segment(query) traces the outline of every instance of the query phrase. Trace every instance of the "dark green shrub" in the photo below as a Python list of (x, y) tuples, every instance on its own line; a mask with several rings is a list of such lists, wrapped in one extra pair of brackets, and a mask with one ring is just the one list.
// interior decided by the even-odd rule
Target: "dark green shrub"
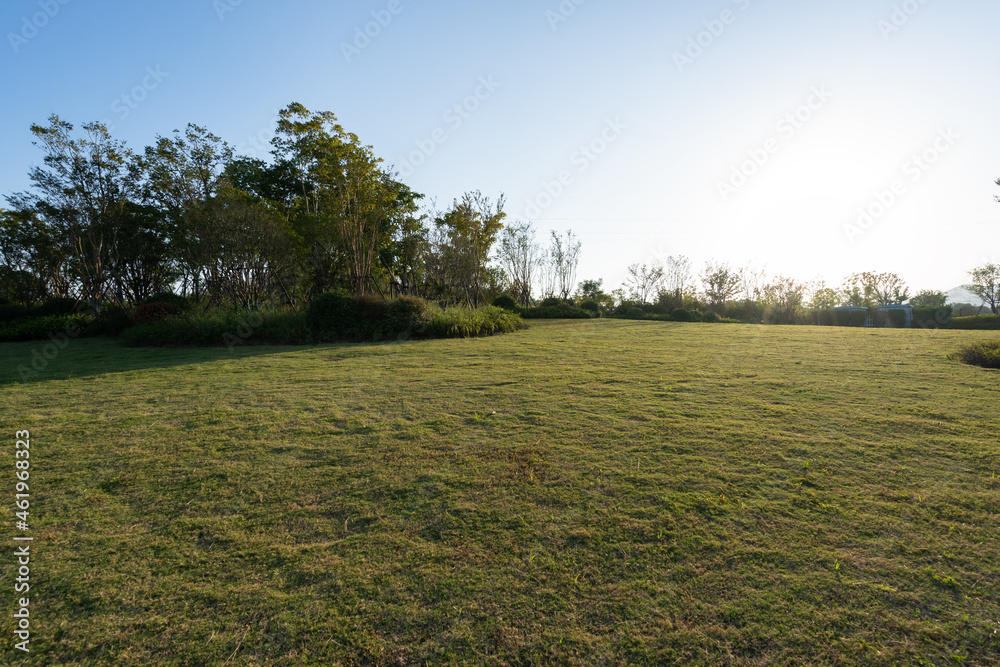
[(360, 313), (356, 299), (345, 291), (341, 290), (335, 290), (321, 295), (313, 299), (310, 303), (306, 313), (307, 323), (316, 336), (322, 339), (338, 338), (342, 339), (352, 337), (358, 329)]
[(721, 318), (718, 314), (713, 311), (706, 311), (702, 317), (702, 322), (707, 323), (717, 323), (721, 322)]
[(520, 316), (526, 319), (586, 319), (592, 317), (592, 313), (581, 308), (569, 307), (564, 304), (552, 307), (545, 307), (541, 306), (533, 308), (524, 309), (520, 312)]
[(580, 308), (589, 312), (594, 316), (598, 316), (601, 311), (600, 305), (596, 301), (590, 300), (585, 300), (580, 304)]
[(306, 312), (285, 310), (265, 314), (254, 322), (248, 324), (260, 323), (256, 327), (252, 327), (251, 335), (246, 339), (266, 344), (283, 345), (298, 345), (311, 343), (313, 339), (307, 321)]
[(882, 327), (899, 328), (906, 328), (907, 322), (907, 313), (905, 309), (901, 308), (892, 308), (890, 309), (883, 309), (878, 311), (878, 326)]
[(953, 309), (951, 305), (940, 307), (920, 307), (914, 308), (913, 315), (913, 326), (923, 328), (946, 328), (951, 324)]
[(126, 344), (137, 346), (165, 346), (232, 347), (247, 344), (306, 344), (313, 341), (305, 313), (290, 311), (266, 311), (250, 312), (213, 311), (205, 312), (198, 311), (134, 326), (123, 332), (122, 339)]
[(71, 315), (51, 315), (43, 317), (35, 317), (22, 319), (0, 324), (0, 342), (16, 342), (21, 341), (44, 340), (51, 335), (65, 334), (71, 337), (75, 337), (81, 334), (92, 319), (89, 315), (73, 314)]
[(349, 336), (365, 339), (381, 339), (384, 335), (384, 326), (388, 313), (387, 303), (383, 298), (373, 295), (362, 295), (355, 297), (358, 311), (358, 319), (355, 331), (347, 332)]
[(550, 297), (542, 300), (538, 307), (544, 308), (548, 308), (557, 307), (563, 303), (562, 299), (555, 297)]
[(31, 317), (35, 315), (35, 309), (28, 306), (20, 305), (4, 305), (0, 307), (0, 323), (9, 322), (20, 319)]
[(33, 316), (40, 317), (55, 315), (68, 315), (76, 313), (78, 301), (76, 299), (63, 297), (53, 297), (46, 300), (34, 310)]
[(516, 301), (508, 295), (502, 295), (493, 300), (492, 306), (498, 307), (511, 312), (519, 312), (519, 307)]
[(624, 319), (639, 320), (645, 319), (646, 315), (646, 311), (641, 308), (633, 306), (624, 312), (622, 316)]
[(1000, 369), (1000, 341), (983, 342), (975, 343), (964, 348), (956, 355), (958, 359), (964, 363), (974, 365), (995, 369)]
[(670, 321), (679, 322), (693, 322), (697, 321), (697, 317), (694, 313), (683, 308), (677, 308), (670, 313), (669, 318)]
[(135, 322), (128, 311), (118, 306), (110, 306), (103, 309), (99, 315), (87, 326), (86, 333), (89, 336), (106, 336), (115, 337), (121, 335), (121, 333), (135, 324)]
[(396, 337), (408, 335), (413, 336), (419, 336), (426, 320), (429, 306), (425, 300), (415, 297), (403, 296), (390, 301), (387, 305), (385, 332), (387, 336)]
[(864, 327), (871, 312), (867, 309), (839, 308), (835, 308), (830, 310), (833, 326), (860, 327)]
[(182, 311), (178, 306), (172, 304), (160, 302), (153, 302), (151, 303), (143, 304), (136, 307), (133, 317), (136, 324), (146, 324), (160, 321), (173, 316), (179, 315)]
[(178, 295), (168, 291), (156, 293), (141, 302), (140, 305), (144, 304), (159, 303), (166, 303), (171, 304), (183, 311), (188, 309), (191, 305), (190, 300), (185, 297)]
[(977, 315), (979, 316), (961, 317), (952, 319), (950, 328), (954, 329), (969, 330), (1000, 330), (1000, 315)]

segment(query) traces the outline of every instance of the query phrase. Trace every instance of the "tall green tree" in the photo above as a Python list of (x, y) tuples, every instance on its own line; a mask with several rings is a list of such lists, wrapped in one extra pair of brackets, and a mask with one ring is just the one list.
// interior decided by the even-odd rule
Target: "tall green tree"
[(19, 211), (35, 215), (68, 250), (68, 261), (79, 293), (97, 313), (107, 296), (120, 232), (120, 222), (127, 208), (138, 196), (139, 168), (134, 155), (123, 143), (112, 138), (103, 123), (84, 123), (82, 136), (75, 135), (73, 125), (53, 114), (47, 126), (32, 125), (34, 144), (42, 149), (44, 167), (35, 167), (28, 173), (34, 190), (13, 195), (9, 199)]
[(486, 290), (494, 276), (490, 266), (490, 252), (503, 227), (505, 198), (502, 194), (495, 203), (478, 191), (465, 193), (461, 200), (455, 200), (451, 209), (436, 219), (435, 224), (444, 234), (446, 244), (443, 249), (443, 260), (448, 283), (456, 300), (475, 307), (484, 300)]

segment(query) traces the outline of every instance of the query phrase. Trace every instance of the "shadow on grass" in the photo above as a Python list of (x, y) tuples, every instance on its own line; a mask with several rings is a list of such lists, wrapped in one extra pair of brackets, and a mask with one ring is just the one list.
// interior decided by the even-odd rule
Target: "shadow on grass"
[(329, 350), (333, 359), (384, 354), (393, 351), (403, 344), (419, 344), (421, 341), (395, 341), (363, 343), (327, 343), (310, 345), (207, 347), (165, 348), (155, 347), (129, 347), (114, 339), (100, 338), (86, 338), (68, 341), (61, 350), (49, 340), (18, 343), (0, 343), (0, 387), (74, 378), (92, 377), (123, 372), (270, 356), (308, 350)]

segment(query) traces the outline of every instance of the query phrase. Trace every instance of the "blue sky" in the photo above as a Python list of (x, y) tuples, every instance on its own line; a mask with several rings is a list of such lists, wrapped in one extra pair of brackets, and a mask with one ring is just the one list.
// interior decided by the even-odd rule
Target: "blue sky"
[(1000, 5), (982, 0), (849, 0), (820, 3), (766, 0), (664, 2), (576, 0), (527, 2), (385, 0), (349, 3), (198, 0), (87, 3), (80, 0), (9, 0), (0, 7), (0, 79), (7, 103), (0, 107), (0, 194), (26, 188), (28, 168), (41, 160), (28, 128), (55, 113), (74, 123), (105, 119), (136, 151), (191, 121), (206, 126), (246, 154), (266, 157), (276, 111), (293, 101), (330, 112), (404, 174), (404, 180), (442, 209), (468, 189), (506, 197), (509, 217), (533, 220), (541, 235), (572, 228), (583, 240), (580, 278), (603, 278), (608, 289), (619, 285), (628, 265), (685, 253), (700, 267), (710, 258), (838, 285), (847, 273), (865, 270), (896, 271), (915, 289), (947, 289), (966, 281), (966, 270), (1000, 258), (1000, 187), (1000, 126), (997, 121)]

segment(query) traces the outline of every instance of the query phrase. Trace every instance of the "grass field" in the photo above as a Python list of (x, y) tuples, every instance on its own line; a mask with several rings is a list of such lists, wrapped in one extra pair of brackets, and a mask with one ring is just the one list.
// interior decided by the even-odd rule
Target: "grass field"
[[(0, 418), (7, 443), (8, 536), (13, 537), (14, 431), (31, 429), (32, 665), (435, 664), (988, 665), (1000, 662), (1000, 373), (947, 359), (966, 342), (990, 339), (990, 332), (881, 330), (613, 321), (534, 322), (527, 331), (484, 339), (286, 348), (132, 350), (107, 341), (75, 340), (34, 379), (22, 384), (14, 372), (41, 344), (0, 345)], [(1, 663), (15, 664), (12, 612), (3, 610)], [(0, 567), (10, 611), (16, 564), (9, 538)]]

